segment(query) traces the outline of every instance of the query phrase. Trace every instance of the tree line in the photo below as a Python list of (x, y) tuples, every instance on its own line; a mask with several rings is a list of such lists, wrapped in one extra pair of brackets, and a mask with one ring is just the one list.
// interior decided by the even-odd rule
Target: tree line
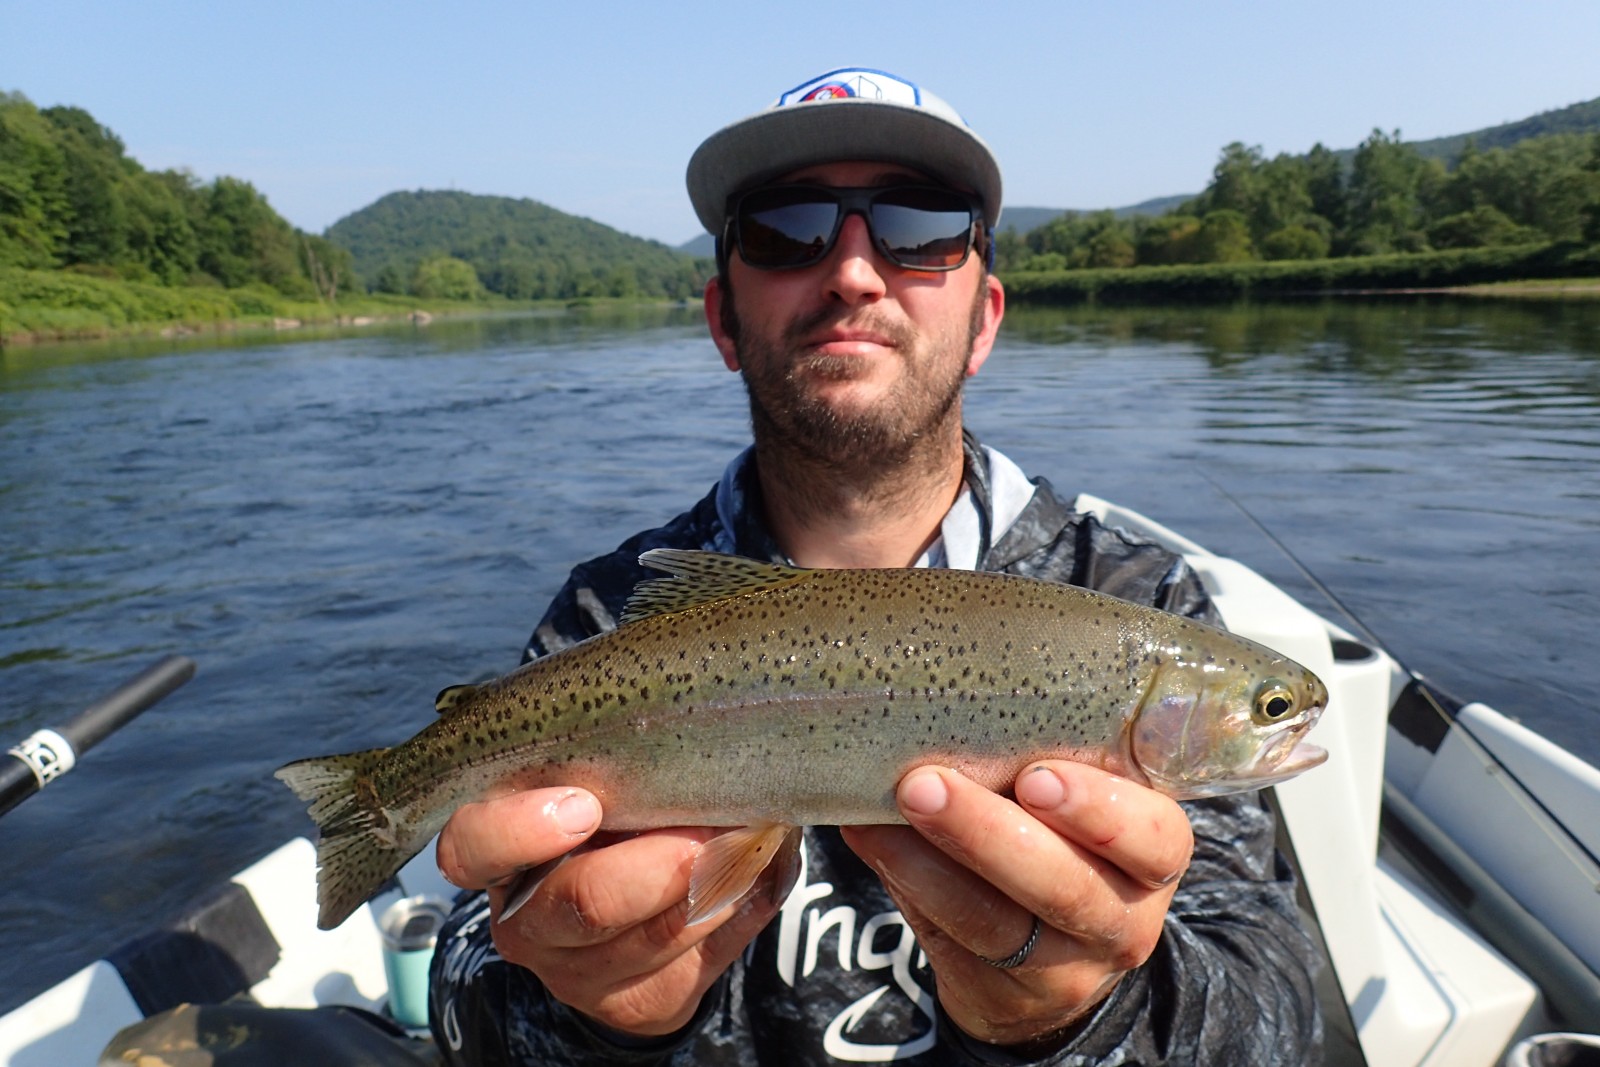
[(20, 93), (0, 93), (0, 266), (37, 270), (63, 269), (97, 276), (164, 285), (237, 288), (258, 283), (294, 299), (332, 299), (355, 286), (350, 253), (326, 239), (299, 231), (282, 218), (250, 183), (226, 176), (205, 183), (183, 170), (148, 171), (127, 155), (122, 140), (83, 109), (66, 105), (39, 109)]
[(1001, 272), (1336, 258), (1558, 242), (1600, 242), (1600, 133), (1546, 135), (1481, 152), (1470, 140), (1451, 166), (1425, 156), (1393, 134), (1376, 130), (1345, 160), (1319, 143), (1308, 154), (1265, 157), (1261, 149), (1236, 142), (1225, 147), (1204, 192), (1163, 215), (1119, 219), (1110, 212), (1069, 213), (1024, 235), (1004, 231), (997, 238), (996, 263)]
[[(612, 297), (686, 298), (699, 293), (714, 264), (531, 201), (454, 192), (397, 192), (337, 222), (323, 237), (298, 231), (249, 182), (227, 176), (204, 182), (183, 170), (149, 171), (127, 155), (122, 141), (81, 107), (38, 108), (19, 93), (0, 93), (0, 268), (65, 271), (127, 281), (234, 290), (260, 285), (292, 299), (330, 301), (359, 290), (441, 299), (477, 299), (489, 292), (513, 299)], [(1069, 213), (1025, 234), (1006, 230), (997, 236), (996, 268), (1006, 274), (1141, 266), (1299, 261), (1566, 242), (1600, 243), (1600, 133), (1555, 133), (1481, 151), (1470, 140), (1449, 165), (1377, 129), (1354, 152), (1334, 152), (1319, 144), (1305, 155), (1267, 156), (1239, 142), (1224, 147), (1205, 191), (1164, 215), (1118, 218), (1110, 212)]]

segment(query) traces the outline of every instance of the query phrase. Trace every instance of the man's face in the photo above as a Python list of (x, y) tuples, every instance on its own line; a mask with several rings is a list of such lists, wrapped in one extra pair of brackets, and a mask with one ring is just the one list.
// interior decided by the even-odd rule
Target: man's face
[[(752, 270), (730, 251), (727, 290), (715, 283), (707, 288), (706, 309), (713, 336), (729, 368), (743, 372), (758, 432), (774, 432), (819, 460), (846, 466), (891, 461), (958, 413), (963, 378), (976, 373), (988, 354), (1003, 311), (1003, 293), (997, 281), (987, 275), (976, 252), (956, 271), (938, 273), (911, 271), (896, 267), (873, 250), (864, 218), (847, 217), (834, 247), (820, 263), (801, 269), (774, 271)], [(923, 176), (884, 164), (851, 162), (809, 167), (784, 176), (781, 181), (846, 187), (925, 183)]]

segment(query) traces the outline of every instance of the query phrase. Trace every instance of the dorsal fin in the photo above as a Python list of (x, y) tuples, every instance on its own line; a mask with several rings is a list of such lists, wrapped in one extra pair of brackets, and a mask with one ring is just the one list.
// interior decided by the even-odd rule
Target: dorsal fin
[(671, 576), (642, 583), (634, 590), (624, 609), (621, 622), (627, 623), (655, 615), (684, 610), (736, 596), (775, 588), (798, 581), (808, 572), (804, 569), (762, 562), (742, 557), (703, 551), (659, 548), (646, 551), (639, 558), (640, 564), (667, 572)]
[(447, 715), (456, 710), (476, 691), (477, 687), (470, 684), (458, 684), (446, 688), (440, 691), (436, 698), (435, 709), (438, 714)]

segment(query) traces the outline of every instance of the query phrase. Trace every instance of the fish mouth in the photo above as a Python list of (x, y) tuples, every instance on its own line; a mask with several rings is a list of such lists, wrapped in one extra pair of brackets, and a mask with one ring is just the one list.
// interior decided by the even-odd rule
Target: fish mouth
[(1319, 746), (1305, 742), (1297, 742), (1286, 757), (1275, 769), (1276, 773), (1288, 775), (1295, 775), (1324, 763), (1328, 757), (1327, 750)]
[[(1258, 762), (1256, 770), (1248, 775), (1249, 789), (1258, 789), (1277, 785), (1295, 778), (1305, 771), (1314, 768), (1327, 760), (1329, 752), (1318, 746), (1302, 742), (1293, 745), (1276, 764), (1263, 760)], [(1201, 790), (1195, 795), (1218, 795), (1215, 791)]]
[(1264, 749), (1257, 763), (1258, 780), (1264, 785), (1286, 780), (1325, 762), (1329, 753), (1320, 746), (1300, 740), (1297, 735), (1304, 731), (1295, 731), (1276, 739)]

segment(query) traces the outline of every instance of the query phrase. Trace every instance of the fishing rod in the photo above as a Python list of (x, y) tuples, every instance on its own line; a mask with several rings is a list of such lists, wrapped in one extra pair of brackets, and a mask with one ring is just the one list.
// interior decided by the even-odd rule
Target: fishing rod
[[(1533, 978), (1558, 1016), (1589, 1029), (1600, 1016), (1600, 976), (1505, 888), (1406, 794), (1385, 780), (1382, 801), (1385, 822), (1392, 819), (1391, 840), (1412, 858), (1439, 891), (1454, 900), (1463, 912), (1476, 916), (1480, 933)], [(1197, 472), (1283, 555), (1373, 646), (1382, 649), (1410, 680), (1407, 690), (1417, 695), (1478, 760), (1486, 772), (1501, 779), (1506, 792), (1540, 831), (1598, 891), (1600, 887), (1600, 860), (1532, 790), (1440, 699), (1441, 693), (1402, 660), (1255, 515), (1205, 471)], [(1441, 880), (1436, 864), (1449, 876)]]
[[(1318, 593), (1328, 600), (1353, 627), (1372, 644), (1388, 653), (1406, 675), (1419, 681), (1422, 677), (1404, 664), (1375, 632), (1359, 619), (1351, 609), (1296, 556), (1286, 543), (1245, 507), (1242, 502), (1205, 471), (1196, 467), (1196, 472), (1227, 502), (1260, 532), (1299, 572)], [(1431, 705), (1442, 715), (1449, 719), (1449, 714), (1431, 693), (1426, 694)]]
[(1214, 490), (1256, 528), (1357, 631), (1376, 647), (1382, 649), (1411, 681), (1413, 690), (1447, 726), (1456, 728), (1480, 760), (1517, 787), (1516, 800), (1562, 828), (1565, 840), (1563, 844), (1579, 851), (1591, 867), (1590, 877), (1600, 891), (1600, 879), (1594, 876), (1600, 869), (1600, 859), (1582, 842), (1566, 831), (1564, 824), (1493, 750), (1472, 732), (1470, 725), (1462, 720), (1440, 699), (1442, 691), (1409, 666), (1324, 583), (1299, 558), (1285, 543), (1206, 471), (1196, 469)]
[(40, 730), (6, 752), (10, 759), (0, 760), (0, 817), (59, 777), (74, 768), (78, 757), (192, 678), (197, 667), (189, 657), (170, 654), (56, 728)]

